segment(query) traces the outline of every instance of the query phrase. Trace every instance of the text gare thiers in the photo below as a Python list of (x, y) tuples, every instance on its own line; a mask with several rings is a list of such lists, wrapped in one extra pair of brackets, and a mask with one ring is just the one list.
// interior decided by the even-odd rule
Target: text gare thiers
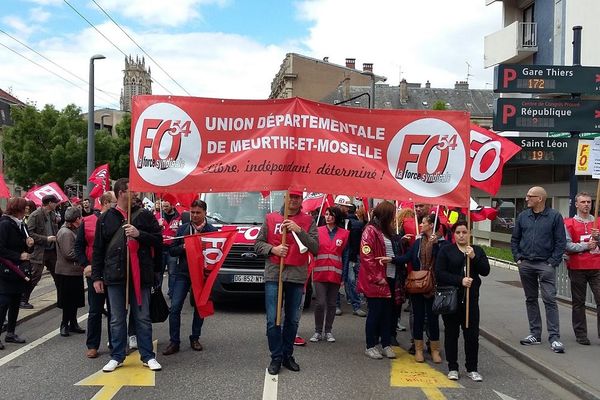
[[(239, 132), (257, 129), (269, 129), (278, 127), (299, 128), (309, 130), (327, 131), (338, 134), (349, 135), (377, 141), (385, 140), (385, 128), (365, 126), (343, 122), (332, 119), (303, 114), (284, 114), (280, 115), (261, 116), (255, 121), (254, 117), (236, 118), (206, 117), (205, 127), (209, 131), (220, 131)], [(372, 159), (382, 159), (382, 149), (373, 146), (347, 142), (334, 139), (272, 135), (245, 139), (236, 139), (229, 141), (207, 141), (207, 154), (217, 154), (234, 153), (243, 151), (264, 149), (310, 151), (346, 154)]]

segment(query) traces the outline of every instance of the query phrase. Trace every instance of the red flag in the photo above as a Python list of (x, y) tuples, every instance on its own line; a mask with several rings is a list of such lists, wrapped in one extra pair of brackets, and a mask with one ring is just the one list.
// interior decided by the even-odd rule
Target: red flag
[[(237, 231), (233, 229), (230, 230), (197, 234), (184, 237), (184, 241), (189, 271), (196, 308), (200, 317), (204, 318), (215, 313), (212, 302), (209, 298), (218, 273), (234, 242)], [(209, 275), (205, 278), (205, 274)]]
[(500, 136), (489, 130), (485, 129), (471, 123), (470, 140), (470, 156), (472, 161), (471, 170), (471, 186), (478, 188), (492, 195), (497, 193), (501, 185), (503, 168), (505, 163), (517, 153), (521, 150), (521, 147), (505, 138)]
[(127, 246), (129, 250), (131, 264), (131, 274), (134, 290), (135, 297), (138, 305), (142, 305), (141, 285), (139, 256), (138, 258), (139, 242), (134, 239), (127, 239)]
[(159, 195), (163, 201), (167, 201), (175, 208), (177, 204), (181, 205), (183, 208), (188, 209), (191, 207), (191, 203), (198, 198), (198, 193), (176, 193), (178, 194), (170, 193), (163, 193)]
[(90, 193), (89, 197), (93, 198), (97, 198), (101, 196), (105, 192), (110, 190), (110, 185), (109, 164), (103, 164), (105, 165), (98, 166), (92, 173), (89, 178), (89, 182), (94, 183), (95, 186)]
[(321, 211), (321, 215), (324, 215), (325, 210), (329, 207), (334, 205), (334, 198), (332, 194), (314, 193), (309, 193), (302, 203), (302, 211), (309, 213), (322, 207)]
[(57, 182), (53, 182), (40, 186), (34, 186), (26, 193), (25, 198), (31, 200), (38, 206), (42, 206), (42, 198), (47, 195), (52, 195), (56, 196), (60, 203), (68, 201), (68, 198), (56, 183)]
[(10, 192), (6, 184), (4, 179), (3, 174), (0, 173), (0, 198), (9, 198), (11, 197)]
[(483, 221), (486, 219), (492, 220), (496, 219), (499, 211), (494, 208), (486, 206), (480, 206), (476, 201), (471, 198), (470, 207), (470, 214), (472, 222), (478, 222)]

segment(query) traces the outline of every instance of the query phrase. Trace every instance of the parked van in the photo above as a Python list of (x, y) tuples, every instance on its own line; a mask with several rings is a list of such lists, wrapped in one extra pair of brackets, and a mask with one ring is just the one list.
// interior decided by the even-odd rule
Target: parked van
[(207, 205), (207, 216), (208, 222), (219, 228), (235, 227), (238, 232), (236, 239), (220, 271), (213, 287), (212, 297), (215, 302), (245, 297), (260, 297), (264, 295), (264, 270), (265, 258), (254, 251), (254, 244), (266, 215), (274, 210), (278, 210), (283, 206), (284, 192), (271, 192), (267, 197), (259, 192), (226, 192), (224, 193), (207, 193), (202, 196)]

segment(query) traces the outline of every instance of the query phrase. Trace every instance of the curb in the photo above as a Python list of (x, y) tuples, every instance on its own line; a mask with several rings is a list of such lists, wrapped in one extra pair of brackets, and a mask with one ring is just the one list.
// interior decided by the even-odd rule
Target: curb
[(480, 334), (493, 344), (525, 364), (541, 373), (549, 378), (561, 387), (582, 399), (589, 400), (600, 400), (600, 393), (588, 388), (587, 384), (567, 374), (567, 373), (552, 369), (537, 359), (523, 352), (516, 347), (507, 343), (507, 340), (493, 334), (484, 327), (480, 325)]

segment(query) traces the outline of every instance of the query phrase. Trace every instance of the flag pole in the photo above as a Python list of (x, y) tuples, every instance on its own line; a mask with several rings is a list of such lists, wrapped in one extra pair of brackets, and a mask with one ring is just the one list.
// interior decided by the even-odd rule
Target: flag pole
[[(470, 287), (466, 287), (466, 297), (465, 310), (466, 314), (465, 321), (465, 328), (468, 329), (469, 327), (469, 322), (470, 300)], [(467, 223), (469, 234), (468, 246), (472, 245), (471, 244), (471, 225), (470, 206), (469, 208), (467, 218)], [(466, 254), (466, 277), (470, 277), (470, 257)]]
[[(285, 257), (280, 257), (279, 271), (278, 284), (277, 312), (276, 317), (276, 326), (281, 326), (281, 319), (282, 299), (283, 283), (282, 276), (284, 268), (285, 261)], [(287, 220), (289, 215), (289, 191), (286, 190), (284, 200), (284, 220)], [(284, 227), (282, 231), (281, 245), (286, 246), (287, 229)]]
[[(130, 272), (130, 251), (129, 246), (127, 246), (127, 242), (128, 238), (126, 236), (126, 249), (127, 247), (126, 253), (126, 277), (125, 300), (125, 309), (127, 314), (129, 307), (129, 294)], [(131, 224), (131, 193), (128, 186), (128, 194), (127, 217), (127, 224)]]
[(395, 200), (396, 212), (395, 222), (396, 230), (396, 235), (399, 235), (399, 222), (397, 217), (399, 204), (398, 200)]
[(413, 200), (413, 208), (415, 224), (415, 240), (419, 233), (419, 226), (418, 219), (416, 211), (416, 206)]
[(318, 226), (321, 217), (324, 205), (327, 195), (328, 194), (323, 193), (323, 197), (322, 202), (319, 209), (319, 212), (317, 216), (317, 224)]
[(596, 226), (597, 228), (597, 221), (599, 212), (599, 208), (600, 204), (599, 205), (600, 193), (600, 179), (598, 179), (597, 182), (596, 200), (595, 204), (594, 217), (594, 223)]

